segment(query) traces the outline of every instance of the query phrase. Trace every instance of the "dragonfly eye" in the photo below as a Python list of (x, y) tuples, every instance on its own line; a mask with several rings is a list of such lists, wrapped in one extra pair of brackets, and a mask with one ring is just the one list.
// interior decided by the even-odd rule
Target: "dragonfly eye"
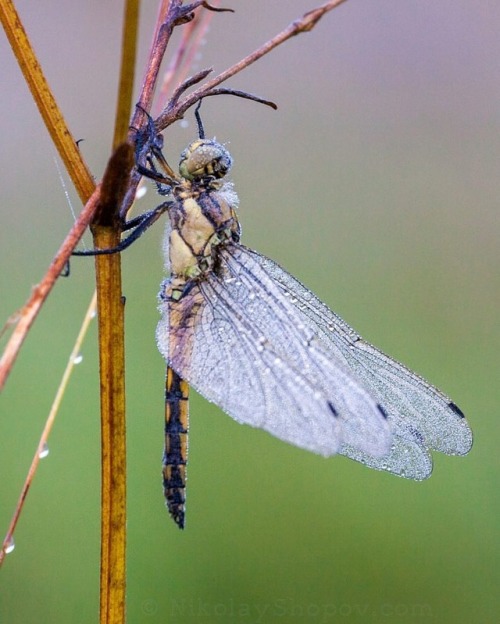
[(180, 175), (187, 180), (191, 180), (202, 179), (208, 177), (220, 179), (224, 177), (232, 166), (232, 159), (228, 151), (220, 144), (213, 140), (200, 139), (190, 144), (182, 153), (179, 168)]

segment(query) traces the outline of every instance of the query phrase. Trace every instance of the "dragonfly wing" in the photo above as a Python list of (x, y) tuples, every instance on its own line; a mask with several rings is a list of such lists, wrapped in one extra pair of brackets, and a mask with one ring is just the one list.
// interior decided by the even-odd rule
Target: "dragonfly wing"
[(261, 266), (247, 250), (237, 245), (230, 245), (219, 252), (217, 269), (195, 285), (176, 302), (164, 296), (160, 306), (162, 316), (157, 333), (159, 348), (171, 367), (204, 396), (218, 405), (236, 420), (265, 430), (279, 438), (295, 445), (326, 456), (338, 452), (342, 444), (348, 444), (360, 452), (380, 457), (388, 452), (392, 438), (385, 414), (376, 401), (344, 366), (331, 358), (321, 343), (304, 323), (299, 312), (283, 295), (281, 288), (263, 271)]
[[(161, 307), (163, 317), (158, 326), (157, 335), (159, 348), (171, 367), (207, 399), (213, 402), (239, 422), (264, 429), (283, 440), (327, 456), (337, 452), (341, 444), (339, 423), (323, 398), (317, 395), (303, 377), (278, 358), (269, 345), (259, 341), (243, 320), (243, 310), (226, 309), (224, 301), (218, 299), (220, 287), (204, 284), (195, 285), (180, 301), (167, 301)], [(319, 421), (313, 418), (314, 413), (321, 413)]]
[(263, 268), (280, 286), (286, 296), (298, 310), (304, 321), (323, 343), (333, 357), (340, 358), (369, 389), (386, 410), (394, 435), (394, 446), (390, 454), (382, 458), (373, 458), (346, 445), (340, 452), (377, 469), (384, 469), (413, 479), (423, 479), (430, 475), (432, 467), (426, 447), (451, 455), (464, 455), (470, 450), (472, 443), (472, 433), (460, 409), (445, 395), (422, 378), (366, 342), (346, 323), (297, 280), (271, 260), (254, 252), (250, 252)]

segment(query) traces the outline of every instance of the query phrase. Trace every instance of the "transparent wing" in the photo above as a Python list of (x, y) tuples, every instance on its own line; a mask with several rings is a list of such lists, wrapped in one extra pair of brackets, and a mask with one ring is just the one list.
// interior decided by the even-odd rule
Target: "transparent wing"
[(162, 319), (158, 325), (157, 336), (159, 349), (173, 369), (204, 396), (218, 405), (237, 421), (261, 428), (287, 442), (326, 456), (336, 453), (346, 443), (358, 452), (378, 458), (389, 451), (392, 437), (385, 414), (378, 403), (342, 362), (331, 356), (302, 317), (300, 311), (284, 296), (282, 288), (268, 275), (256, 257), (242, 246), (230, 245), (220, 251), (217, 270), (192, 287), (179, 301), (171, 301), (160, 295)]
[(255, 260), (269, 276), (279, 284), (283, 293), (298, 311), (303, 321), (322, 342), (332, 358), (338, 359), (348, 366), (385, 408), (394, 437), (393, 448), (387, 456), (381, 458), (373, 457), (346, 444), (341, 448), (340, 453), (374, 468), (386, 470), (405, 477), (420, 480), (430, 476), (432, 465), (427, 447), (450, 455), (464, 455), (470, 450), (472, 443), (472, 433), (460, 409), (445, 395), (423, 379), (363, 340), (357, 333), (304, 286), (270, 259), (248, 250)]

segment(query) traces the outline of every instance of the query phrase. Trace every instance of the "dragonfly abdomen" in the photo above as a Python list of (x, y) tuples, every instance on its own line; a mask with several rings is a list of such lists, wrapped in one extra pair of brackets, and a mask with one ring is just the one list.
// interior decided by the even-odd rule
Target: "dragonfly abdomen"
[(169, 366), (166, 377), (165, 415), (165, 444), (163, 460), (163, 482), (165, 501), (170, 514), (180, 529), (184, 528), (185, 514), (186, 470), (188, 446), (188, 427), (189, 421), (188, 398), (188, 384), (177, 375)]

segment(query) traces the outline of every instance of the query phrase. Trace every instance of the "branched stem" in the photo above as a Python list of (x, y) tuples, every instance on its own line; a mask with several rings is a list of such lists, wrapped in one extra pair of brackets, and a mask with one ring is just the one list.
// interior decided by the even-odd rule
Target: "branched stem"
[[(181, 40), (175, 53), (164, 74), (160, 93), (155, 108), (157, 111), (161, 111), (165, 106), (168, 94), (173, 92), (174, 78), (179, 83), (183, 84), (186, 80), (187, 73), (192, 66), (194, 57), (197, 51), (200, 47), (209, 25), (214, 15), (214, 11), (205, 11), (201, 16), (197, 15), (183, 30)], [(214, 8), (218, 7), (220, 0), (215, 0), (213, 4)]]
[(186, 111), (204, 97), (212, 94), (213, 89), (258, 60), (291, 37), (312, 30), (318, 21), (328, 12), (345, 2), (347, 0), (332, 0), (306, 13), (300, 18), (294, 21), (286, 28), (246, 57), (204, 84), (189, 95), (172, 106), (168, 104), (155, 123), (158, 132), (162, 131), (177, 120), (181, 119)]

